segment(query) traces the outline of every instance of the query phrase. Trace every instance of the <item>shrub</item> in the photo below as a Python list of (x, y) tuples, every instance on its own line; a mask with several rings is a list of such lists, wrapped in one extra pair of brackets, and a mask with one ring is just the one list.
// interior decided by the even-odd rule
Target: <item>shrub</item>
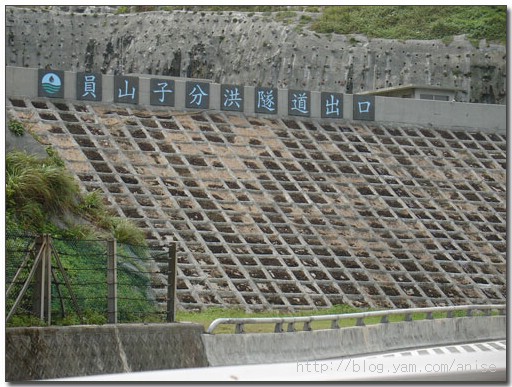
[(42, 159), (24, 152), (9, 152), (6, 157), (6, 201), (8, 210), (12, 211), (21, 221), (31, 228), (39, 226), (46, 218), (73, 208), (75, 204), (75, 198), (79, 191), (73, 176), (60, 166), (56, 165), (50, 158)]
[(32, 315), (14, 315), (6, 324), (7, 327), (16, 327), (37, 326), (47, 326), (47, 324), (42, 320)]
[(113, 236), (118, 242), (123, 243), (134, 245), (146, 245), (145, 236), (143, 231), (136, 227), (130, 220), (122, 218), (111, 218), (111, 229)]
[(465, 34), (471, 39), (485, 39), (502, 42), (506, 42), (506, 6), (327, 6), (313, 24), (312, 29), (317, 33), (362, 34), (371, 37), (394, 39), (442, 39), (452, 35)]
[[(78, 185), (73, 177), (63, 166), (63, 162), (52, 148), (46, 148), (50, 156), (44, 159), (22, 152), (16, 151), (8, 153), (6, 157), (6, 190), (7, 218), (11, 225), (17, 225), (28, 230), (81, 239), (96, 239), (101, 236), (99, 229), (102, 229), (120, 242), (138, 245), (145, 245), (145, 234), (129, 220), (113, 217), (106, 206), (101, 192), (97, 190), (84, 194), (80, 194)], [(50, 221), (56, 216), (63, 218), (72, 218), (72, 214), (86, 219), (93, 223), (95, 227), (91, 225), (83, 225), (78, 221), (67, 225), (67, 229), (61, 230)]]
[(52, 163), (53, 164), (60, 167), (64, 167), (65, 164), (63, 159), (59, 156), (56, 150), (50, 146), (46, 148), (46, 151)]
[(95, 240), (101, 238), (101, 234), (93, 227), (88, 225), (72, 225), (67, 228), (68, 229), (51, 232), (49, 233), (55, 236), (64, 238), (68, 239), (85, 240)]
[(83, 216), (90, 218), (93, 220), (102, 220), (106, 215), (107, 211), (104, 204), (103, 199), (99, 190), (94, 190), (83, 195), (79, 204), (78, 205), (78, 209)]
[(116, 11), (116, 14), (123, 14), (130, 13), (130, 7), (128, 6), (119, 6)]
[(16, 136), (23, 136), (25, 132), (25, 129), (22, 123), (16, 120), (10, 120), (8, 124), (8, 129)]
[(82, 319), (75, 313), (68, 314), (63, 318), (57, 318), (53, 321), (53, 325), (59, 325), (66, 326), (86, 324), (97, 325), (102, 325), (107, 323), (107, 319), (104, 315), (97, 312), (89, 310), (84, 312)]

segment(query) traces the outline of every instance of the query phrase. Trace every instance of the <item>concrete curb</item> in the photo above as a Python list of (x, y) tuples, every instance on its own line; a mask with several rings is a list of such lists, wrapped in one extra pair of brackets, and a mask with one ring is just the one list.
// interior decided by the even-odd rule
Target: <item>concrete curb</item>
[(217, 366), (251, 364), (263, 364), (310, 360), (359, 355), (403, 349), (424, 347), (441, 344), (446, 345), (472, 341), (502, 339), (506, 337), (506, 316), (494, 316), (492, 317), (470, 317), (370, 325), (366, 327), (345, 328), (337, 330), (323, 330), (317, 331), (274, 334), (239, 334), (203, 335), (202, 338), (210, 366)]

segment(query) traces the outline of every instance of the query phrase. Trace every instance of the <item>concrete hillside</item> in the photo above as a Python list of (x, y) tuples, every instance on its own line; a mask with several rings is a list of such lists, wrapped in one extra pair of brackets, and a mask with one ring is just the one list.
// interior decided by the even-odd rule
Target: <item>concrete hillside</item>
[(6, 12), (6, 66), (58, 69), (72, 71), (96, 71), (105, 74), (153, 74), (210, 79), (218, 83), (233, 83), (303, 89), (318, 91), (328, 90), (351, 94), (388, 87), (412, 84), (423, 84), (463, 89), (457, 96), (457, 101), (506, 104), (506, 46), (489, 44), (482, 40), (477, 48), (462, 36), (458, 36), (448, 45), (439, 40), (428, 41), (371, 39), (361, 36), (347, 36), (332, 34), (317, 34), (299, 26), (299, 16), (286, 25), (261, 13), (168, 12), (164, 11), (122, 15), (102, 12), (103, 7), (93, 8), (94, 13), (84, 12), (84, 7), (63, 7), (67, 13), (54, 6), (50, 11), (43, 7), (7, 7)]
[(131, 219), (144, 229), (151, 245), (165, 246), (170, 240), (178, 242), (178, 299), (180, 308), (197, 309), (215, 305), (241, 306), (246, 309), (279, 308), (283, 309), (320, 308), (342, 303), (363, 307), (385, 308), (460, 304), (503, 303), (506, 296), (506, 134), (480, 131), (451, 131), (444, 128), (369, 122), (253, 117), (233, 113), (180, 111), (13, 97), (6, 99), (8, 117), (23, 122), (43, 143), (53, 145), (85, 190), (102, 190), (116, 214)]

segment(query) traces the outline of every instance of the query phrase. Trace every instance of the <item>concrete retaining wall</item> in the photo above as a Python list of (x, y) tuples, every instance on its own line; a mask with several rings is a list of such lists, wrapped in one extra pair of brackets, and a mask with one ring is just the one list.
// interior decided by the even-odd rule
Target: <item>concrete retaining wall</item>
[(203, 335), (203, 340), (209, 364), (215, 366), (302, 361), (325, 359), (337, 357), (358, 355), (416, 347), (453, 344), (471, 341), (502, 339), (506, 337), (506, 316), (494, 316), (492, 317), (470, 317), (371, 325), (363, 328), (357, 327), (334, 330), (272, 334), (249, 334)]
[(90, 326), (10, 328), (6, 329), (5, 351), (6, 381), (16, 381), (53, 379), (80, 376), (197, 367), (269, 363), (318, 360), (344, 356), (350, 356), (426, 346), (454, 344), (472, 341), (506, 339), (506, 316), (493, 316), (489, 317), (470, 317), (383, 324), (331, 330), (274, 334), (235, 334), (207, 335), (200, 324), (134, 324)]
[[(465, 129), (477, 129), (481, 131), (491, 131), (506, 132), (506, 105), (500, 105), (450, 102), (383, 97), (375, 97), (375, 121), (427, 125), (438, 127)], [(38, 69), (6, 66), (6, 96), (11, 97), (17, 97), (38, 98)], [(187, 78), (159, 77), (175, 80), (175, 104), (173, 109), (185, 110), (185, 89)], [(69, 100), (76, 100), (76, 73), (67, 70), (64, 74), (64, 99)], [(150, 75), (139, 75), (139, 105), (150, 106)], [(113, 103), (114, 89), (114, 75), (102, 75), (102, 103)], [(255, 86), (244, 86), (244, 115), (255, 115)], [(288, 117), (288, 89), (279, 88), (277, 100), (277, 117)], [(220, 84), (210, 83), (210, 110), (220, 110), (221, 101)], [(353, 120), (353, 106), (354, 94), (343, 94), (343, 120)], [(321, 119), (320, 96), (321, 92), (311, 91), (311, 109), (310, 118)]]
[(410, 99), (383, 97), (376, 97), (376, 109), (375, 116), (377, 121), (426, 125), (431, 125), (434, 127), (446, 127), (455, 129), (476, 128), (480, 131), (506, 132), (506, 109), (504, 105), (448, 102)]
[(125, 324), (121, 325), (50, 327), (6, 328), (5, 353), (6, 381), (36, 380), (100, 374), (196, 367), (203, 367), (208, 365), (201, 337), (203, 326), (194, 324)]

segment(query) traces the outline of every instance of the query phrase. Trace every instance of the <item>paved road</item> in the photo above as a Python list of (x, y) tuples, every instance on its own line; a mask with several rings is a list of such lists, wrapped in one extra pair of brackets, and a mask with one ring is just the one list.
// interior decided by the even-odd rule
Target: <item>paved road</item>
[(115, 374), (59, 379), (59, 381), (87, 382), (100, 381), (131, 381), (144, 382), (167, 381), (302, 381), (308, 382), (333, 381), (389, 381), (393, 380), (416, 381), (506, 381), (506, 340), (468, 343), (456, 345), (434, 347), (353, 357), (274, 364), (196, 368)]

